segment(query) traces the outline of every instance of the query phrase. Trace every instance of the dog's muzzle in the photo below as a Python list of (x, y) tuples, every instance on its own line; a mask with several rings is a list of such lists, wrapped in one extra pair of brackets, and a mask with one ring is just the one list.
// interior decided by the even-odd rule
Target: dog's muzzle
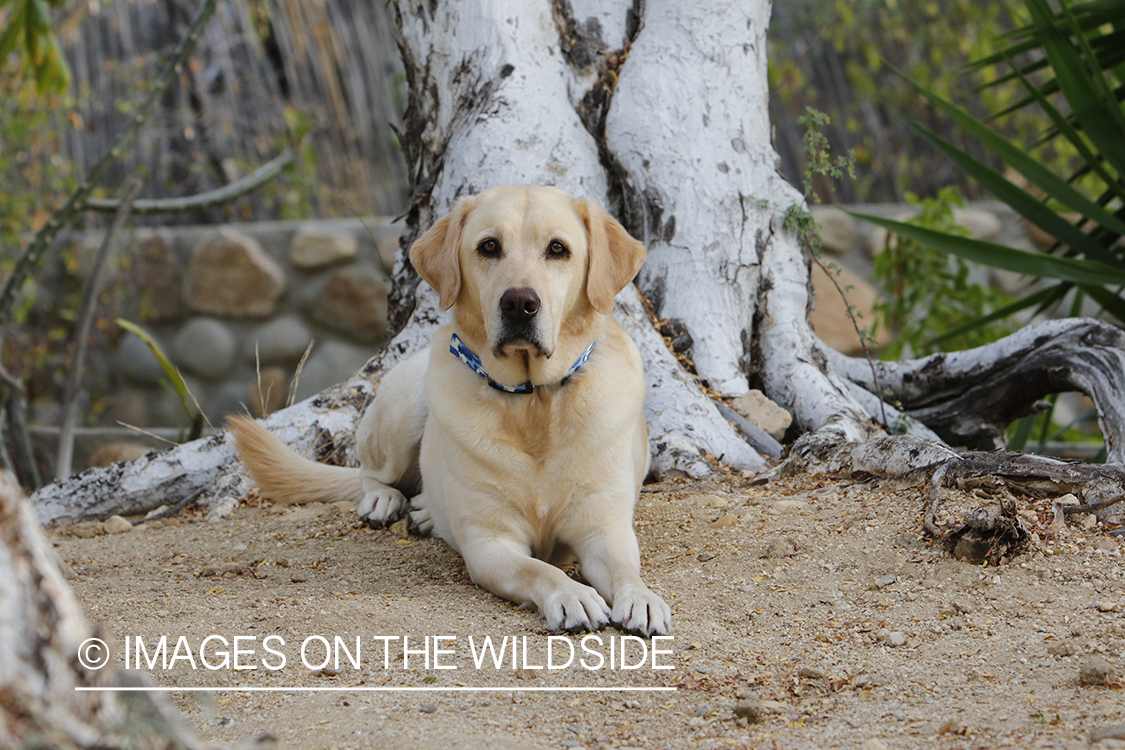
[(536, 320), (541, 304), (540, 298), (535, 290), (527, 287), (508, 288), (502, 295), (499, 301), (501, 317), (501, 329), (493, 350), (497, 356), (501, 356), (505, 347), (512, 345), (533, 348), (538, 354), (550, 356), (550, 352), (545, 350), (540, 340)]

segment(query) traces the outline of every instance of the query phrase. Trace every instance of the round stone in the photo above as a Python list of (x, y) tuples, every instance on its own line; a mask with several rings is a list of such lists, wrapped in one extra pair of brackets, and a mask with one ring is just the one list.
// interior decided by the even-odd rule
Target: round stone
[(857, 234), (856, 223), (853, 217), (837, 207), (831, 206), (816, 206), (811, 208), (811, 214), (820, 226), (818, 231), (821, 241), (821, 246), (826, 252), (836, 255), (844, 255), (851, 251)]
[(159, 323), (172, 323), (181, 319), (184, 311), (181, 299), (181, 272), (175, 253), (166, 237), (160, 233), (139, 240), (130, 251), (129, 281), (137, 297), (142, 320)]
[(118, 534), (130, 532), (133, 528), (132, 524), (126, 519), (119, 515), (112, 515), (104, 523), (104, 527), (107, 533), (112, 534)]
[(154, 385), (164, 377), (164, 371), (160, 363), (146, 343), (131, 333), (126, 333), (122, 338), (114, 355), (114, 368), (117, 373), (132, 382), (144, 385)]
[(954, 223), (968, 230), (970, 238), (982, 240), (991, 240), (999, 234), (1001, 229), (1001, 222), (993, 212), (971, 207), (955, 208), (953, 212)]
[(376, 343), (382, 340), (387, 326), (387, 309), (388, 283), (373, 272), (347, 269), (338, 269), (330, 275), (308, 302), (308, 311), (313, 320), (354, 340), (364, 343)]
[(267, 317), (274, 314), (277, 302), (285, 288), (285, 275), (281, 268), (265, 252), (255, 239), (225, 226), (210, 236), (196, 248), (190, 261), (184, 285), (184, 296), (190, 308), (198, 312), (227, 317)]
[(906, 635), (899, 631), (893, 631), (888, 633), (885, 639), (886, 645), (897, 648), (905, 645), (907, 641)]
[(1078, 682), (1083, 685), (1101, 685), (1108, 684), (1114, 680), (1115, 672), (1113, 665), (1101, 657), (1094, 657), (1080, 665), (1079, 671)]
[(220, 380), (229, 373), (234, 363), (237, 345), (233, 335), (226, 326), (217, 320), (205, 318), (196, 318), (191, 320), (180, 329), (173, 342), (174, 361), (183, 369), (205, 380)]
[(243, 354), (245, 361), (249, 364), (259, 363), (263, 366), (278, 364), (294, 364), (300, 360), (313, 338), (311, 331), (299, 317), (288, 315), (277, 318), (262, 326), (249, 336)]
[(747, 393), (733, 400), (730, 406), (751, 422), (765, 431), (777, 440), (781, 441), (792, 421), (792, 416), (789, 412), (766, 397), (760, 390), (752, 389)]
[(348, 233), (340, 231), (327, 231), (311, 225), (300, 229), (295, 233), (290, 249), (290, 261), (298, 268), (310, 270), (325, 267), (354, 259), (358, 251), (356, 240)]

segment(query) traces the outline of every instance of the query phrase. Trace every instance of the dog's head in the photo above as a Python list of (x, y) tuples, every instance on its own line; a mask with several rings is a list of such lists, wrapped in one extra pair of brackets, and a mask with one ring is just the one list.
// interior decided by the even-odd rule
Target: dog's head
[(549, 359), (559, 348), (560, 340), (587, 327), (591, 318), (611, 312), (615, 295), (635, 276), (645, 258), (645, 248), (599, 206), (549, 187), (504, 186), (458, 200), (451, 212), (437, 222), (411, 246), (410, 257), (415, 269), (439, 293), (442, 310), (454, 306), (459, 325), (467, 332), (479, 332), (492, 355), (499, 359), (518, 353)]

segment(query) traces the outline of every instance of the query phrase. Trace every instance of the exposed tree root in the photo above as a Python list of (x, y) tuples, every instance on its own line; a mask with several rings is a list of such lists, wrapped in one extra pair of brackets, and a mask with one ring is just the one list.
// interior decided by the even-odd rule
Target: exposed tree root
[(948, 460), (935, 470), (930, 482), (927, 505), (923, 525), (928, 534), (936, 537), (945, 536), (949, 530), (943, 530), (938, 520), (942, 488), (952, 486), (962, 489), (985, 486), (1001, 487), (1035, 497), (1056, 497), (1071, 493), (1083, 503), (1062, 507), (1062, 514), (1085, 513), (1103, 511), (1125, 499), (1125, 469), (1115, 465), (1096, 465), (1068, 462), (1046, 457), (1009, 452), (974, 452)]
[[(1036, 498), (1057, 498), (1071, 494), (1078, 502), (1054, 505), (1059, 520), (1070, 514), (1094, 512), (1107, 519), (1113, 507), (1125, 501), (1125, 467), (1118, 465), (1093, 465), (1007, 451), (957, 453), (940, 442), (908, 436), (890, 436), (859, 442), (845, 442), (830, 428), (805, 435), (796, 441), (783, 464), (757, 478), (764, 483), (775, 476), (805, 472), (884, 477), (921, 481), (930, 474), (922, 524), (926, 533), (942, 542), (954, 556), (975, 562), (994, 561), (1017, 554), (1024, 546), (1027, 534), (1016, 514), (1019, 509), (1015, 493)], [(985, 500), (983, 505), (956, 518), (941, 511), (946, 488), (969, 491)]]
[[(878, 363), (880, 386), (886, 391), (881, 396), (895, 403), (903, 414), (926, 425), (948, 444), (978, 450), (1002, 449), (1004, 429), (1015, 419), (1037, 411), (1039, 399), (1051, 393), (1078, 391), (1091, 397), (1097, 409), (1110, 463), (1125, 463), (1125, 345), (1125, 331), (1093, 319), (1079, 318), (1036, 323), (992, 344), (961, 352), (936, 354), (916, 360)], [(874, 393), (876, 389), (867, 361), (841, 355), (824, 346), (822, 350), (836, 373)]]

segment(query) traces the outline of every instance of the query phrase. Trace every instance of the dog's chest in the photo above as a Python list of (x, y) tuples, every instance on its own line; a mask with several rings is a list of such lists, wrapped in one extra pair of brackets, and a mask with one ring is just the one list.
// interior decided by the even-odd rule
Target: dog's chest
[(500, 408), (492, 410), (490, 437), (516, 455), (535, 464), (570, 462), (575, 454), (583, 452), (597, 437), (600, 419), (590, 413), (583, 399), (575, 395), (564, 386), (552, 389), (554, 393), (536, 392), (528, 395), (503, 398)]

